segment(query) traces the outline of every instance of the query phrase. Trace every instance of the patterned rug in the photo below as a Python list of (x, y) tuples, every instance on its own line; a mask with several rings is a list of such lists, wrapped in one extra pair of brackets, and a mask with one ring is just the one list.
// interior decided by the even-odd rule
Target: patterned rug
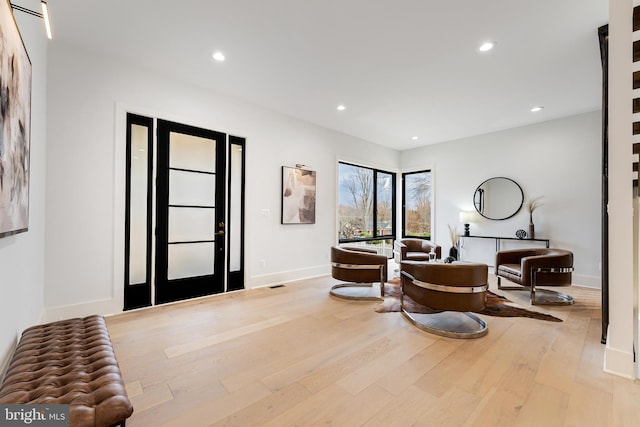
[[(486, 309), (476, 313), (498, 317), (524, 317), (556, 322), (562, 322), (562, 320), (554, 316), (526, 309), (502, 296), (496, 294), (490, 291), (487, 291)], [(395, 278), (388, 281), (385, 285), (385, 300), (374, 310), (379, 313), (396, 312), (400, 312), (400, 279)], [(405, 295), (405, 306), (409, 312), (416, 313), (428, 314), (440, 312), (417, 303)]]

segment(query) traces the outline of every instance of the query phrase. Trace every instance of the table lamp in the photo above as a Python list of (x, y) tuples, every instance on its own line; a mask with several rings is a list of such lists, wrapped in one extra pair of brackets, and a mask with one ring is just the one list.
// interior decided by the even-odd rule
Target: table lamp
[(472, 211), (460, 211), (459, 216), (459, 218), (460, 222), (464, 224), (464, 236), (470, 236), (470, 227), (469, 223), (473, 221), (474, 217), (474, 212)]

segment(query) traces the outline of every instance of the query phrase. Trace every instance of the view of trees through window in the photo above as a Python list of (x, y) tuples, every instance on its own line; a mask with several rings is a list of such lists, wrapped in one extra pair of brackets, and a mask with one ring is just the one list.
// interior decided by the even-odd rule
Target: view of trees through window
[(407, 237), (419, 237), (429, 239), (431, 238), (431, 219), (432, 197), (432, 176), (431, 171), (424, 171), (407, 173), (403, 174), (403, 203), (404, 207), (403, 216), (403, 234)]
[(393, 208), (395, 199), (395, 175), (391, 173), (374, 169), (339, 162), (339, 190), (338, 211), (339, 225), (338, 230), (340, 243), (364, 241), (367, 246), (376, 246), (379, 253), (387, 253), (387, 245), (389, 248), (389, 257), (392, 250), (391, 246), (395, 237), (395, 217)]

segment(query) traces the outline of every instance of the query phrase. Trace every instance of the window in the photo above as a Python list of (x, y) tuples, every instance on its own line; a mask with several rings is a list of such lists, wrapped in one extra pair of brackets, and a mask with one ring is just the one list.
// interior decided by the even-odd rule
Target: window
[(432, 174), (430, 170), (407, 173), (402, 174), (403, 180), (402, 192), (403, 208), (403, 237), (416, 237), (431, 240), (432, 192)]
[(351, 246), (365, 246), (369, 248), (376, 249), (378, 253), (391, 257), (393, 250), (393, 241), (395, 237), (395, 174), (370, 168), (343, 163), (339, 163), (338, 220), (338, 235), (340, 244), (347, 243)]

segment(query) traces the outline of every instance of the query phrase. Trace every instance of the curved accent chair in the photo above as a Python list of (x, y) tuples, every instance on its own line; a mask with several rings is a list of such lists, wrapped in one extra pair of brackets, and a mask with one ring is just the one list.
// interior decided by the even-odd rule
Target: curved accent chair
[(429, 261), (429, 253), (433, 251), (436, 253), (436, 259), (441, 259), (441, 247), (433, 242), (428, 240), (413, 238), (406, 238), (402, 239), (399, 239), (394, 242), (394, 258), (397, 263), (399, 263), (403, 260), (425, 261)]
[[(531, 248), (500, 251), (496, 254), (495, 273), (497, 277), (498, 289), (515, 290), (530, 290), (531, 305), (570, 305), (574, 303), (573, 297), (560, 292), (544, 289), (538, 289), (538, 286), (570, 286), (572, 282), (573, 260), (573, 253), (567, 250), (548, 248)], [(520, 286), (502, 286), (501, 281), (502, 277)]]
[[(485, 321), (474, 314), (469, 312), (483, 310), (486, 305), (486, 295), (488, 287), (488, 265), (478, 263), (455, 263), (449, 264), (432, 262), (428, 263), (416, 261), (402, 261), (401, 266), (401, 313), (415, 326), (428, 332), (438, 335), (453, 338), (478, 338), (488, 334), (488, 327)], [(430, 314), (412, 313), (405, 304), (406, 295), (417, 303), (437, 311)]]
[[(354, 300), (383, 300), (384, 294), (384, 284), (387, 279), (387, 266), (388, 260), (386, 256), (377, 254), (376, 250), (365, 248), (332, 246), (331, 251), (332, 278), (348, 282), (334, 285), (330, 290), (330, 294), (339, 298)], [(379, 291), (374, 286), (374, 282), (379, 282)]]

